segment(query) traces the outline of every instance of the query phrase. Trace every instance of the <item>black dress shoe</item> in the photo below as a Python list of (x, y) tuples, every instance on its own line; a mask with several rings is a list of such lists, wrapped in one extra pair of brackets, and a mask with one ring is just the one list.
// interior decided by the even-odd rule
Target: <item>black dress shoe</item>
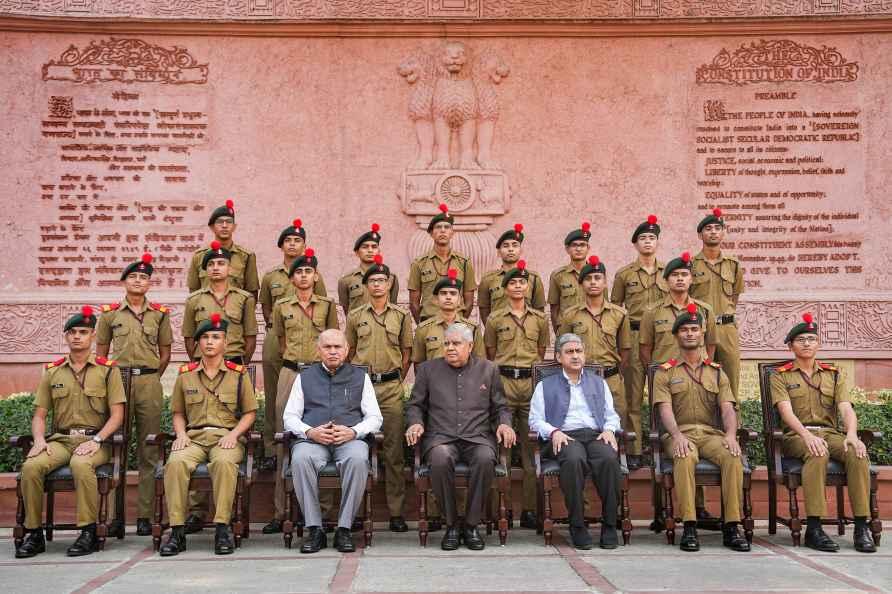
[(712, 530), (717, 531), (722, 529), (722, 523), (721, 519), (712, 515), (706, 509), (702, 508), (696, 510), (697, 516), (697, 528), (707, 530)]
[(696, 552), (700, 549), (696, 526), (684, 526), (682, 536), (680, 542), (680, 550), (687, 552)]
[(391, 516), (389, 523), (389, 530), (392, 532), (402, 533), (403, 532), (407, 532), (409, 528), (402, 516)]
[(262, 534), (274, 534), (281, 533), (283, 529), (283, 522), (277, 519), (273, 519), (266, 525), (262, 529)]
[(334, 546), (339, 552), (346, 553), (351, 553), (357, 551), (353, 541), (351, 532), (349, 528), (337, 527), (334, 539)]
[(186, 539), (184, 526), (176, 526), (171, 528), (171, 532), (166, 542), (160, 547), (159, 552), (160, 556), (175, 556), (186, 550)]
[(480, 534), (477, 526), (463, 528), (463, 538), (465, 546), (470, 550), (480, 551), (485, 548), (485, 542)]
[(234, 546), (231, 533), (228, 524), (217, 523), (216, 525), (214, 553), (218, 555), (226, 555), (234, 553)]
[(39, 528), (25, 533), (22, 543), (16, 548), (15, 555), (16, 558), (30, 558), (46, 551), (46, 544), (43, 529)]
[(443, 550), (450, 551), (457, 550), (459, 546), (459, 531), (457, 527), (453, 526), (447, 527), (441, 542), (441, 549)]
[(306, 554), (316, 553), (322, 549), (327, 548), (327, 539), (325, 531), (320, 526), (313, 526), (308, 528), (308, 533), (303, 542), (300, 552)]
[(537, 518), (535, 512), (529, 511), (523, 511), (521, 514), (519, 524), (521, 528), (533, 529), (537, 529), (538, 525)]
[(736, 524), (733, 526), (723, 528), (723, 545), (731, 550), (739, 552), (748, 552), (752, 549), (744, 535), (740, 533)]
[(435, 532), (441, 530), (443, 526), (442, 520), (439, 518), (435, 518), (428, 521), (428, 532)]
[(602, 524), (601, 529), (599, 543), (599, 547), (603, 549), (616, 549), (618, 546), (618, 538), (615, 525)]
[(856, 526), (854, 533), (854, 547), (856, 551), (863, 553), (872, 553), (876, 552), (876, 547), (872, 535), (866, 526)]
[(200, 532), (204, 529), (204, 519), (196, 514), (190, 514), (187, 518), (185, 522), (184, 527), (185, 534), (191, 534), (195, 533)]
[(839, 549), (839, 545), (832, 540), (823, 530), (823, 529), (819, 527), (815, 529), (807, 529), (805, 536), (805, 545), (810, 548), (824, 552), (837, 552)]
[(570, 537), (574, 548), (582, 550), (590, 550), (593, 546), (593, 540), (587, 528), (585, 527), (578, 527), (570, 525), (569, 529)]
[(152, 525), (150, 521), (146, 518), (137, 518), (137, 527), (136, 534), (139, 536), (148, 536), (152, 535)]
[(73, 545), (66, 550), (69, 557), (75, 557), (88, 555), (98, 550), (98, 540), (96, 534), (96, 528), (95, 523), (84, 527)]
[(114, 538), (123, 537), (125, 533), (125, 526), (121, 520), (114, 520), (109, 524), (107, 532), (107, 538)]

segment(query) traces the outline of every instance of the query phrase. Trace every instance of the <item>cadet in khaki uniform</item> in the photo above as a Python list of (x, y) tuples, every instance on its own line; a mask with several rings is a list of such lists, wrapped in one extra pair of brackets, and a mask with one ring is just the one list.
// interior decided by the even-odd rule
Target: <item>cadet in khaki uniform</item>
[[(478, 288), (478, 308), (481, 322), (484, 326), (490, 313), (509, 306), (509, 301), (503, 285), (503, 280), (507, 273), (514, 269), (522, 254), (522, 244), (524, 239), (523, 224), (514, 224), (514, 229), (505, 232), (501, 235), (496, 244), (496, 248), (502, 263), (501, 268), (487, 272), (482, 278)], [(535, 271), (525, 270), (529, 277), (526, 296), (526, 303), (534, 309), (544, 311), (546, 303), (544, 285), (540, 276)]]
[[(514, 431), (519, 435), (529, 431), (530, 401), (533, 393), (532, 376), (532, 365), (543, 360), (550, 340), (550, 331), (544, 312), (531, 308), (527, 302), (532, 274), (526, 268), (526, 262), (520, 259), (513, 268), (505, 273), (501, 283), (508, 302), (507, 307), (496, 310), (488, 318), (485, 329), (484, 340), (488, 358), (498, 365), (507, 405), (511, 413)], [(537, 529), (536, 506), (536, 481), (532, 447), (528, 439), (520, 439), (523, 472), (523, 494), (520, 527)]]
[[(802, 477), (807, 519), (805, 546), (821, 551), (836, 552), (840, 547), (822, 530), (821, 521), (827, 512), (825, 485), (828, 463), (831, 458), (843, 464), (846, 472), (849, 497), (855, 522), (854, 547), (858, 552), (873, 553), (876, 547), (868, 527), (870, 475), (870, 462), (865, 445), (857, 436), (858, 421), (849, 397), (849, 386), (837, 367), (816, 360), (819, 348), (818, 327), (809, 313), (787, 333), (785, 341), (796, 358), (777, 368), (770, 381), (772, 401), (777, 408), (784, 425), (783, 452), (787, 456), (803, 459)], [(837, 429), (837, 417), (842, 416), (845, 434)]]
[[(111, 447), (103, 445), (123, 423), (126, 398), (120, 372), (111, 361), (92, 355), (91, 349), (95, 335), (96, 318), (90, 306), (84, 306), (81, 312), (71, 317), (64, 326), (64, 338), (70, 350), (70, 355), (48, 364), (35, 395), (35, 410), (31, 425), (34, 441), (21, 470), (20, 486), (25, 508), (25, 535), (15, 534), (16, 558), (29, 558), (46, 551), (42, 523), (45, 476), (63, 465), (70, 465), (76, 494), (76, 523), (82, 532), (67, 552), (68, 556), (84, 556), (98, 550), (106, 535), (97, 533), (100, 503), (95, 469), (111, 460)], [(52, 410), (54, 434), (45, 439), (47, 414)]]
[(412, 360), (416, 367), (422, 362), (443, 356), (443, 339), (446, 328), (453, 323), (463, 323), (472, 328), (474, 336), (473, 354), (481, 358), (485, 358), (485, 354), (482, 330), (474, 323), (460, 315), (458, 310), (461, 299), (461, 293), (462, 283), (456, 270), (452, 269), (433, 286), (433, 295), (436, 300), (437, 311), (434, 316), (419, 324), (416, 329), (413, 341)]
[(590, 248), (589, 241), (591, 237), (590, 223), (584, 221), (580, 228), (572, 231), (567, 235), (564, 242), (565, 250), (570, 258), (570, 263), (552, 272), (550, 276), (548, 299), (550, 310), (552, 327), (556, 331), (566, 310), (575, 305), (581, 304), (583, 300), (579, 285), (579, 272), (585, 264)]
[[(354, 242), (354, 252), (359, 260), (359, 266), (339, 279), (338, 284), (338, 295), (339, 303), (346, 317), (354, 309), (369, 302), (369, 296), (363, 279), (366, 272), (375, 263), (375, 257), (380, 255), (380, 245), (381, 239), (380, 226), (373, 223), (370, 230), (364, 233)], [(396, 304), (399, 296), (399, 283), (397, 277), (391, 273), (390, 278), (389, 302)]]
[(370, 297), (370, 302), (352, 309), (347, 319), (345, 332), (349, 346), (349, 360), (356, 365), (369, 366), (369, 373), (383, 418), (385, 483), (387, 502), (390, 514), (389, 529), (394, 532), (406, 532), (408, 528), (402, 513), (405, 491), (403, 442), (404, 424), (402, 395), (403, 391), (402, 381), (408, 371), (412, 346), (412, 323), (410, 313), (387, 300), (393, 275), (379, 253), (361, 277)]
[(580, 272), (579, 279), (583, 290), (585, 302), (567, 309), (558, 330), (557, 335), (569, 333), (577, 335), (583, 339), (587, 363), (599, 364), (603, 367), (604, 379), (612, 394), (620, 395), (614, 403), (614, 408), (623, 420), (627, 419), (627, 412), (623, 396), (625, 392), (622, 371), (629, 363), (632, 344), (629, 317), (624, 309), (607, 301), (607, 278), (606, 267), (597, 256), (592, 256)]
[[(741, 517), (741, 501), (743, 478), (742, 452), (736, 437), (738, 425), (735, 399), (730, 390), (729, 382), (720, 365), (702, 357), (702, 315), (694, 304), (690, 305), (674, 322), (671, 331), (677, 338), (682, 360), (671, 359), (661, 365), (655, 374), (653, 404), (666, 432), (662, 437), (664, 450), (673, 455), (673, 473), (677, 504), (684, 523), (684, 529), (680, 544), (681, 551), (699, 551), (695, 497), (695, 467), (702, 456), (720, 467), (722, 504), (724, 514), (723, 545), (735, 551), (745, 552), (750, 550), (749, 541), (737, 530)], [(721, 412), (723, 431), (715, 426), (717, 410)]]
[(137, 516), (137, 534), (141, 536), (151, 535), (151, 524), (149, 520), (153, 510), (155, 488), (154, 469), (158, 459), (158, 449), (145, 444), (147, 435), (159, 433), (163, 400), (161, 378), (169, 362), (173, 338), (168, 307), (149, 302), (146, 298), (153, 270), (151, 254), (144, 254), (141, 260), (132, 263), (125, 267), (121, 276), (126, 294), (124, 301), (103, 306), (97, 329), (97, 355), (107, 357), (112, 350), (119, 368), (130, 368), (130, 402), (129, 413), (135, 418), (137, 455), (139, 476)]
[(692, 273), (693, 279), (690, 289), (691, 296), (710, 305), (717, 324), (715, 360), (722, 364), (723, 370), (728, 376), (735, 399), (739, 394), (740, 356), (739, 335), (735, 320), (736, 308), (740, 296), (744, 291), (743, 270), (738, 260), (734, 256), (722, 255), (721, 246), (725, 233), (725, 228), (720, 209), (716, 208), (711, 215), (707, 216), (699, 223), (697, 230), (703, 245), (701, 252), (694, 256)]
[(192, 473), (199, 464), (207, 463), (212, 483), (215, 506), (215, 554), (232, 554), (234, 547), (229, 526), (235, 494), (239, 466), (245, 455), (243, 436), (254, 424), (257, 406), (253, 386), (246, 374), (246, 367), (224, 360), (228, 322), (215, 312), (197, 328), (193, 337), (200, 344), (201, 360), (182, 366), (171, 396), (171, 408), (173, 415), (173, 429), (176, 436), (164, 469), (164, 484), (171, 534), (160, 550), (160, 556), (174, 556), (186, 549), (184, 520), (186, 515), (188, 487)]
[(435, 287), (446, 275), (448, 270), (456, 270), (457, 279), (464, 288), (463, 297), (463, 316), (469, 317), (474, 304), (474, 293), (476, 289), (476, 278), (472, 262), (467, 257), (452, 250), (451, 243), (454, 233), (454, 219), (445, 204), (439, 204), (441, 212), (432, 218), (427, 229), (433, 240), (434, 246), (429, 252), (413, 261), (410, 267), (408, 286), (410, 301), (410, 310), (416, 322), (422, 322), (434, 316), (437, 312)]
[[(254, 253), (234, 243), (233, 236), (236, 229), (233, 200), (227, 200), (225, 205), (215, 209), (209, 218), (208, 225), (215, 238), (231, 255), (231, 262), (229, 274), (233, 286), (244, 290), (253, 295), (256, 300), (259, 286), (256, 258)], [(208, 286), (209, 282), (206, 270), (203, 264), (207, 249), (199, 249), (194, 254), (187, 273), (187, 286), (191, 293)]]
[[(283, 420), (285, 408), (297, 375), (318, 360), (316, 344), (317, 338), (324, 330), (338, 328), (337, 307), (332, 299), (314, 294), (314, 287), (318, 280), (318, 260), (312, 248), (308, 248), (292, 262), (289, 272), (289, 277), (294, 289), (293, 295), (276, 301), (272, 314), (273, 330), (278, 338), (280, 350), (283, 354), (283, 366), (280, 373), (276, 391), (275, 427), (278, 433), (284, 430)], [(274, 498), (275, 508), (274, 519), (279, 521), (278, 532), (284, 519), (284, 491), (280, 488), (282, 479), (281, 458), (277, 456), (276, 481)], [(267, 533), (276, 527), (270, 522)]]
[[(656, 259), (660, 228), (655, 215), (649, 215), (647, 219), (636, 228), (632, 236), (632, 241), (638, 253), (637, 259), (617, 271), (612, 288), (610, 300), (615, 304), (624, 306), (628, 314), (633, 347), (630, 354), (630, 361), (624, 373), (626, 415), (622, 419), (623, 427), (636, 433), (635, 443), (628, 450), (628, 463), (631, 469), (641, 466), (641, 451), (644, 438), (641, 421), (641, 411), (646, 373), (639, 356), (639, 329), (645, 311), (660, 304), (668, 294), (668, 287), (663, 276), (664, 264)], [(615, 395), (615, 402), (623, 395)]]

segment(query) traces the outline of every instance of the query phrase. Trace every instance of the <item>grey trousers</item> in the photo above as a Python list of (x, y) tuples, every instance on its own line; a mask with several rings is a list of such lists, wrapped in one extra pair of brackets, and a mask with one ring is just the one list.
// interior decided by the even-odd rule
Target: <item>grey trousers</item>
[(338, 523), (338, 527), (350, 528), (354, 518), (362, 503), (369, 471), (368, 454), (368, 444), (361, 440), (355, 440), (336, 446), (327, 446), (311, 442), (296, 443), (292, 448), (291, 468), (294, 491), (303, 512), (305, 527), (322, 526), (322, 518), (319, 500), (318, 473), (330, 462), (334, 461), (340, 473), (342, 487)]

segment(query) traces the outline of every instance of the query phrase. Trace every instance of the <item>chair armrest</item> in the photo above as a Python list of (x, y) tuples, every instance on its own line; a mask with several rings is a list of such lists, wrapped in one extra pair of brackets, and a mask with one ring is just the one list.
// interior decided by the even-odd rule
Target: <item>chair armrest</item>
[(634, 432), (626, 432), (620, 431), (617, 440), (617, 457), (620, 463), (621, 467), (628, 469), (628, 466), (626, 450), (627, 444), (631, 444), (634, 443), (636, 435)]
[(633, 444), (636, 440), (638, 435), (634, 432), (621, 432), (621, 438), (619, 441), (625, 444)]
[(383, 443), (384, 437), (383, 432), (375, 432), (372, 436), (371, 434), (372, 439), (366, 438), (369, 443), (370, 471), (373, 484), (377, 484), (379, 480), (378, 457), (378, 452)]
[(175, 434), (171, 433), (160, 433), (156, 434), (149, 434), (146, 438), (146, 445), (156, 445), (159, 449), (159, 462), (162, 466), (166, 465), (166, 462), (168, 450), (167, 446), (168, 442), (173, 442), (176, 438)]
[(877, 431), (865, 429), (862, 429), (857, 432), (859, 438), (866, 446), (870, 446), (874, 441), (878, 441), (882, 439), (883, 435), (882, 431)]
[(255, 458), (259, 457), (258, 453), (258, 449), (262, 447), (263, 442), (261, 433), (254, 431), (248, 431), (243, 436), (246, 441), (246, 488), (250, 486), (256, 478), (256, 471), (254, 465)]
[(662, 442), (658, 433), (653, 431), (649, 432), (649, 439), (651, 446), (653, 458), (653, 466), (654, 476), (658, 477), (663, 474), (662, 469), (662, 463), (663, 451)]
[(533, 448), (533, 455), (537, 479), (542, 476), (541, 468), (541, 441), (538, 436), (537, 432), (531, 431), (526, 435)]
[(778, 481), (782, 481), (783, 477), (782, 458), (782, 452), (781, 448), (783, 441), (783, 432), (775, 428), (771, 433), (768, 441), (771, 445), (771, 451), (766, 451), (766, 454), (774, 470), (774, 475), (773, 480)]
[(759, 434), (755, 431), (751, 429), (747, 428), (739, 428), (737, 432), (737, 438), (740, 443), (744, 445), (751, 442), (755, 442), (758, 438)]
[(290, 431), (283, 432), (279, 432), (275, 433), (274, 438), (274, 443), (280, 444), (288, 444), (297, 438), (295, 434)]
[(17, 447), (22, 449), (26, 454), (28, 449), (30, 449), (34, 442), (34, 436), (29, 434), (30, 435), (23, 435), (11, 436), (8, 441), (9, 445), (13, 447)]

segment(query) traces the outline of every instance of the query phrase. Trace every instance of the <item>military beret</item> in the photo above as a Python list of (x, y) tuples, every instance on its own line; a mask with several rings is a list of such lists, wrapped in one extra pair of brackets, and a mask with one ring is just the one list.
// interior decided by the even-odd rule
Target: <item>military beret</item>
[(526, 268), (526, 262), (523, 260), (519, 260), (516, 264), (516, 266), (507, 272), (504, 276), (501, 282), (502, 288), (506, 287), (513, 278), (521, 278), (529, 281), (530, 272)]
[(437, 295), (442, 288), (454, 288), (460, 291), (462, 287), (462, 281), (456, 277), (458, 273), (456, 269), (449, 269), (447, 272), (447, 276), (441, 277), (441, 279), (434, 285), (432, 293), (433, 295)]
[(318, 260), (315, 255), (315, 251), (311, 248), (306, 248), (303, 254), (295, 259), (292, 263), (289, 270), (289, 277), (294, 275), (294, 272), (301, 267), (310, 267), (315, 270), (318, 265)]
[(784, 343), (788, 344), (801, 334), (818, 334), (818, 326), (811, 313), (805, 313), (802, 317), (802, 321), (792, 327), (784, 339)]
[(202, 259), (202, 269), (206, 270), (209, 262), (213, 259), (218, 259), (222, 258), (230, 261), (232, 255), (230, 251), (222, 246), (220, 242), (215, 240), (211, 244), (210, 249), (206, 251)]
[(362, 277), (362, 283), (367, 285), (369, 277), (376, 274), (387, 276), (389, 278), (391, 274), (388, 266), (383, 263), (383, 257), (380, 253), (374, 256), (374, 262), (364, 273)]
[(194, 340), (198, 340), (202, 335), (210, 331), (219, 331), (226, 333), (229, 322), (218, 313), (212, 313), (210, 317), (199, 324), (193, 335)]
[(496, 248), (498, 249), (504, 241), (515, 240), (521, 243), (524, 242), (523, 225), (519, 223), (514, 225), (513, 229), (504, 232), (499, 238), (496, 244)]
[(371, 229), (358, 237), (354, 244), (353, 252), (357, 251), (364, 242), (372, 241), (380, 244), (381, 238), (380, 227), (377, 223), (371, 225)]
[(572, 231), (567, 235), (564, 242), (565, 246), (569, 246), (573, 241), (582, 240), (587, 242), (590, 240), (591, 236), (590, 228), (591, 226), (589, 222), (583, 222), (580, 228)]
[(691, 257), (689, 252), (683, 252), (680, 257), (675, 258), (669, 261), (664, 268), (663, 275), (664, 279), (668, 279), (669, 275), (675, 270), (684, 268), (690, 271), (692, 267)]
[(281, 248), (286, 238), (293, 235), (301, 237), (306, 242), (306, 231), (302, 226), (302, 222), (300, 218), (293, 219), (292, 225), (291, 225), (282, 230), (277, 241), (277, 246)]
[(96, 326), (97, 319), (91, 306), (86, 305), (81, 308), (81, 311), (75, 314), (68, 319), (64, 327), (64, 332), (67, 332), (73, 328), (78, 327), (83, 327), (92, 329)]
[(606, 275), (606, 267), (602, 261), (595, 254), (589, 257), (587, 262), (580, 271), (578, 279), (580, 285), (588, 275), (594, 273), (600, 273)]
[(682, 325), (693, 324), (702, 325), (703, 321), (703, 316), (698, 311), (696, 303), (689, 303), (687, 306), (686, 311), (681, 314), (676, 318), (672, 328), (672, 333), (676, 334)]
[(153, 259), (152, 255), (148, 253), (144, 253), (140, 260), (132, 262), (123, 269), (121, 276), (122, 281), (126, 279), (129, 274), (137, 272), (146, 274), (150, 277), (153, 273), (153, 267), (151, 263)]
[(657, 223), (657, 217), (652, 214), (648, 216), (646, 221), (641, 223), (635, 230), (632, 236), (631, 242), (636, 243), (640, 234), (645, 233), (652, 233), (659, 237), (660, 233), (660, 227)]
[(450, 224), (454, 224), (454, 218), (448, 211), (448, 207), (445, 203), (440, 203), (439, 206), (440, 213), (439, 213), (432, 218), (427, 228), (428, 233), (432, 232), (433, 228), (437, 223), (442, 222), (446, 222)]
[(722, 217), (722, 212), (720, 208), (714, 208), (711, 214), (703, 218), (700, 222), (697, 227), (697, 232), (700, 233), (705, 226), (711, 224), (719, 224), (724, 228), (724, 221)]
[(208, 223), (209, 226), (213, 225), (218, 218), (226, 216), (234, 217), (234, 202), (231, 200), (227, 200), (224, 206), (217, 207), (211, 214)]

